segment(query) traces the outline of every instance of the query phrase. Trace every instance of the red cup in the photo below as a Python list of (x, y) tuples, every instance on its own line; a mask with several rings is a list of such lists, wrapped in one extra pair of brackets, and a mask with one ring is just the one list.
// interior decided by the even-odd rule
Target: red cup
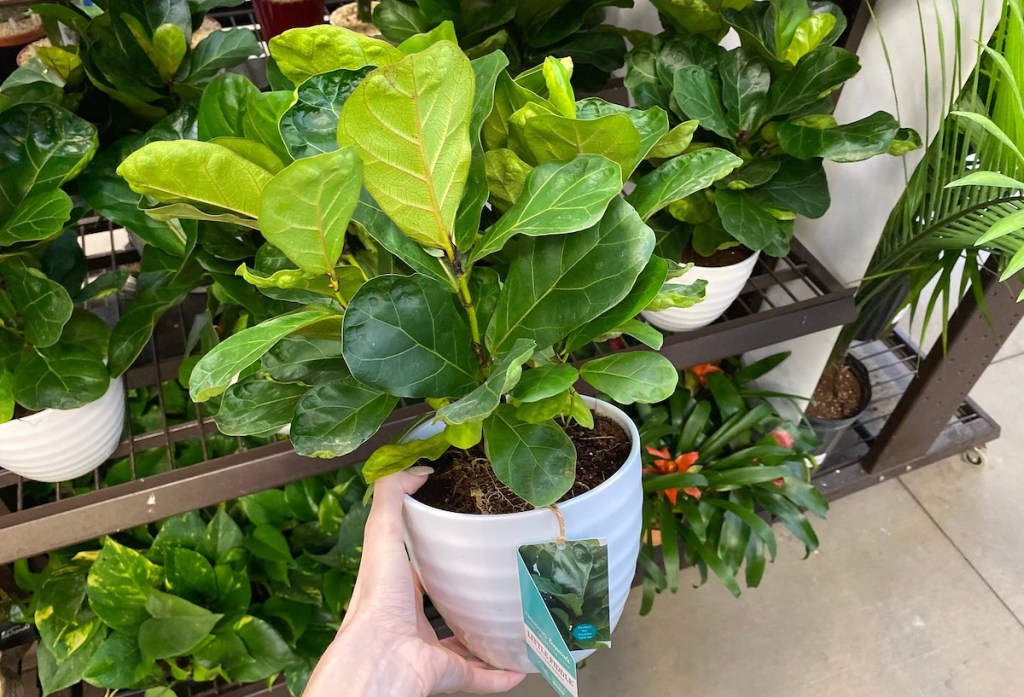
[(314, 26), (325, 23), (325, 7), (324, 0), (253, 0), (253, 4), (260, 26), (263, 39), (267, 42), (273, 37), (289, 29), (300, 27)]

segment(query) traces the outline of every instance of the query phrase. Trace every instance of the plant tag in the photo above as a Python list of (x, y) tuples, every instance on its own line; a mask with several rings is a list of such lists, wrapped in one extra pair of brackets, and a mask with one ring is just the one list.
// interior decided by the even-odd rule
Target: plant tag
[(554, 542), (526, 545), (519, 547), (518, 563), (527, 648), (529, 659), (561, 697), (578, 697), (576, 665), (569, 651), (610, 647), (610, 624), (607, 545), (603, 539), (568, 541), (561, 545)]

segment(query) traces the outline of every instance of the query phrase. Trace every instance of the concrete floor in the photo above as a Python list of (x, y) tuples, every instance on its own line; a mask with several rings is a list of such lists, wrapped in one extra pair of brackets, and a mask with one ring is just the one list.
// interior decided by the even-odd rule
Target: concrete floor
[[(780, 529), (779, 559), (767, 569), (762, 586), (734, 600), (713, 578), (705, 587), (660, 595), (650, 616), (638, 616), (639, 594), (634, 591), (609, 651), (597, 654), (580, 672), (580, 697), (669, 696), (742, 697), (1016, 697), (1024, 693), (1024, 467), (1018, 452), (1024, 449), (1024, 392), (1015, 386), (1024, 385), (1024, 331), (1020, 329), (983, 377), (972, 396), (1002, 425), (1003, 437), (989, 446), (987, 464), (979, 468), (952, 458), (835, 502), (827, 521), (816, 522), (821, 550), (804, 561), (800, 544)], [(546, 697), (555, 693), (535, 675), (509, 694), (515, 697)]]

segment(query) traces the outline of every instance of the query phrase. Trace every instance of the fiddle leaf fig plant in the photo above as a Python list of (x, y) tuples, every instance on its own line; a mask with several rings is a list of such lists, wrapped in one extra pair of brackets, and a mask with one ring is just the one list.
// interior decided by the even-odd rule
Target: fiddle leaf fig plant
[(73, 210), (72, 198), (61, 188), (85, 168), (98, 147), (95, 127), (53, 103), (16, 104), (0, 113), (0, 255), (0, 423), (15, 417), (15, 408), (32, 411), (50, 408), (67, 409), (83, 406), (103, 396), (111, 380), (104, 362), (110, 330), (99, 318), (74, 304), (99, 294), (113, 292), (124, 282), (124, 277), (109, 277), (83, 290), (85, 263), (74, 228), (64, 232)]
[[(694, 154), (707, 147), (722, 148), (740, 159), (737, 167), (710, 187), (680, 195), (672, 192), (660, 220), (666, 228), (677, 230), (677, 247), (687, 243), (702, 257), (736, 244), (777, 257), (788, 253), (795, 216), (820, 217), (827, 211), (830, 201), (823, 161), (852, 162), (883, 154), (902, 155), (922, 144), (915, 131), (901, 128), (892, 115), (880, 111), (848, 124), (839, 124), (833, 116), (832, 94), (860, 70), (857, 56), (832, 44), (846, 27), (843, 13), (829, 2), (794, 1), (700, 3), (706, 11), (695, 15), (682, 11), (690, 4), (665, 1), (656, 3), (674, 31), (638, 42), (627, 57), (626, 85), (639, 108), (659, 106), (669, 113), (678, 136), (674, 145)], [(736, 29), (742, 45), (728, 51), (716, 44), (727, 27)]]
[[(271, 56), (284, 74), (303, 81), (281, 101), (269, 93), (276, 121), (260, 108), (260, 126), (250, 125), (256, 101), (246, 106), (241, 128), (205, 141), (148, 144), (128, 157), (118, 170), (131, 187), (155, 203), (148, 213), (213, 221), (228, 215), (265, 238), (252, 263), (237, 266), (239, 276), (282, 305), (279, 313), (222, 341), (198, 361), (188, 378), (192, 399), (220, 401), (217, 422), (228, 433), (267, 433), (289, 423), (293, 446), (303, 455), (333, 458), (353, 451), (374, 435), (402, 399), (426, 399), (445, 429), (429, 439), (379, 448), (363, 467), (369, 481), (455, 447), (483, 446), (497, 477), (534, 506), (549, 505), (562, 497), (574, 482), (575, 451), (563, 427), (571, 419), (589, 427), (593, 418), (574, 386), (580, 378), (613, 399), (629, 403), (661, 400), (673, 390), (677, 375), (663, 356), (641, 350), (614, 361), (597, 359), (576, 368), (573, 353), (593, 341), (632, 332), (660, 345), (633, 317), (661, 294), (671, 265), (653, 254), (656, 235), (622, 193), (625, 178), (670, 132), (662, 109), (629, 110), (597, 100), (575, 101), (570, 83), (571, 63), (553, 59), (513, 80), (503, 69), (508, 61), (499, 51), (472, 60), (441, 32), (419, 35), (397, 57), (390, 45), (329, 26), (288, 31), (270, 43)], [(692, 163), (675, 186), (694, 191), (729, 172), (729, 162), (712, 158), (702, 166)], [(510, 147), (528, 147), (531, 109), (548, 118), (553, 147), (519, 156)], [(309, 120), (295, 112), (312, 84), (317, 94), (330, 96)], [(272, 149), (275, 142), (317, 144), (285, 152), (280, 170), (254, 142)], [(325, 42), (340, 48), (329, 55), (311, 49)], [(593, 130), (592, 122), (610, 118), (611, 130)], [(207, 129), (201, 105), (199, 131)], [(335, 142), (322, 137), (333, 127)], [(514, 163), (497, 171), (495, 162)]]

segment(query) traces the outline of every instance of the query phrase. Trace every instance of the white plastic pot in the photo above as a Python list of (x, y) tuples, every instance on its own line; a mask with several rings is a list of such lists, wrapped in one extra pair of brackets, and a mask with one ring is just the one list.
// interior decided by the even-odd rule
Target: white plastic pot
[(680, 276), (667, 282), (678, 284), (689, 284), (701, 279), (707, 280), (705, 299), (692, 307), (684, 308), (671, 308), (661, 311), (640, 313), (649, 323), (661, 329), (673, 331), (688, 331), (701, 328), (711, 323), (723, 314), (739, 295), (750, 276), (760, 254), (754, 253), (744, 260), (728, 266), (718, 267), (707, 267), (695, 266)]
[(60, 482), (69, 480), (89, 472), (106, 460), (117, 447), (122, 433), (125, 415), (124, 385), (120, 379), (112, 379), (109, 388), (101, 398), (82, 407), (68, 410), (47, 409), (0, 425), (0, 467), (29, 479), (47, 482)]
[[(425, 590), (451, 629), (476, 656), (497, 667), (525, 672), (537, 672), (527, 658), (516, 556), (521, 545), (555, 540), (559, 531), (554, 513), (548, 509), (502, 515), (469, 515), (438, 510), (408, 497), (405, 505), (406, 544)], [(557, 505), (564, 517), (566, 539), (605, 538), (608, 544), (611, 628), (615, 627), (622, 614), (636, 566), (641, 536), (642, 495), (639, 435), (633, 422), (619, 409), (606, 403), (586, 398), (595, 412), (619, 423), (633, 441), (629, 456), (619, 471), (594, 490)], [(424, 438), (439, 431), (443, 424), (425, 423), (409, 434), (408, 439)], [(573, 651), (573, 657), (579, 662), (593, 651)]]

